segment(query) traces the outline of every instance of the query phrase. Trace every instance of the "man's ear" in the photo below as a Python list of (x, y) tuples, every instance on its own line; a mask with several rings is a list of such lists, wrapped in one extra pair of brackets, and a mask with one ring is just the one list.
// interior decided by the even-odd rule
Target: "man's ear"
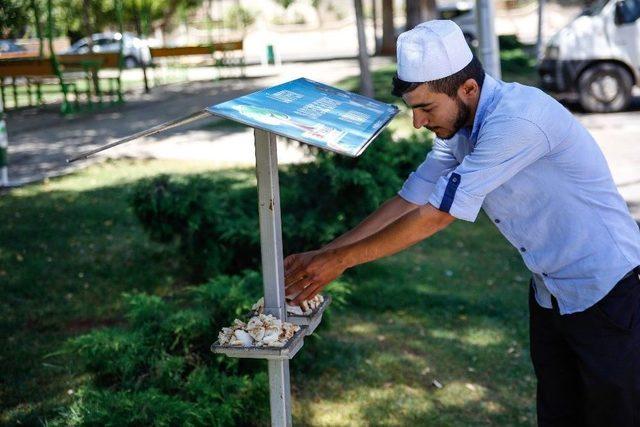
[(479, 93), (479, 88), (478, 84), (475, 79), (468, 79), (459, 87), (458, 92), (459, 97), (463, 99), (471, 99), (476, 97)]

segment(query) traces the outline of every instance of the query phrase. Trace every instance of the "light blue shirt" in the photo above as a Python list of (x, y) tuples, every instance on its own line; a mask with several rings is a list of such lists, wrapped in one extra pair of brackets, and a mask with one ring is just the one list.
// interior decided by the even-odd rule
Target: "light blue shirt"
[(526, 265), (534, 276), (536, 301), (543, 307), (551, 308), (551, 295), (556, 296), (561, 314), (583, 311), (602, 299), (624, 275), (640, 263), (640, 231), (616, 188), (604, 156), (591, 135), (562, 105), (538, 89), (518, 84), (498, 81), (486, 75), (472, 129), (462, 129), (449, 140), (436, 139), (424, 162), (409, 176), (398, 194), (404, 199), (418, 205), (430, 204), (462, 220), (475, 221), (481, 207), (509, 242), (518, 249)]

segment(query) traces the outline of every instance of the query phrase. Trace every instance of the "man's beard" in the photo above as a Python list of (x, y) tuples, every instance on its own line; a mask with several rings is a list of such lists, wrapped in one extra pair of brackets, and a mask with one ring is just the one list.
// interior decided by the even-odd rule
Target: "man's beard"
[(463, 128), (467, 123), (471, 113), (470, 109), (457, 95), (456, 100), (456, 104), (458, 108), (456, 118), (453, 124), (453, 131), (451, 134), (443, 136), (437, 136), (443, 140), (449, 140), (455, 136), (459, 130)]

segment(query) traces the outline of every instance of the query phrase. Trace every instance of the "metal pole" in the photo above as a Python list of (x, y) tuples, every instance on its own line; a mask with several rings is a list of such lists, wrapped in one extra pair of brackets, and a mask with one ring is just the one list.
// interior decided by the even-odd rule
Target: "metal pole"
[(205, 110), (196, 112), (184, 117), (180, 118), (158, 125), (146, 130), (142, 131), (105, 145), (82, 153), (71, 158), (67, 159), (67, 163), (75, 162), (76, 161), (87, 158), (92, 155), (105, 150), (142, 137), (149, 136), (198, 120), (205, 117), (210, 117), (210, 114)]
[(8, 161), (8, 154), (7, 156), (8, 148), (8, 137), (6, 127), (6, 123), (4, 119), (3, 103), (0, 99), (0, 186), (9, 186), (8, 173), (8, 167), (7, 169)]
[(356, 15), (356, 22), (359, 52), (359, 56), (358, 56), (361, 74), (360, 87), (360, 93), (365, 96), (369, 97), (373, 97), (374, 93), (372, 80), (369, 65), (369, 59), (366, 42), (366, 38), (364, 26), (364, 17), (362, 4), (362, 0), (354, 0), (355, 11)]
[(495, 15), (493, 1), (491, 0), (476, 0), (477, 19), (479, 31), (479, 45), (480, 59), (487, 73), (497, 79), (501, 79), (501, 71), (498, 41), (495, 31), (494, 18)]
[[(276, 135), (262, 130), (255, 129), (255, 141), (256, 171), (258, 190), (258, 202), (260, 225), (261, 251), (265, 314), (271, 314), (284, 321), (286, 320), (283, 259), (279, 185), (277, 163), (277, 152)], [(268, 365), (270, 392), (271, 425), (276, 426), (288, 427), (292, 426), (289, 365), (289, 360), (268, 360)]]
[(540, 60), (542, 57), (542, 52), (543, 28), (543, 24), (544, 10), (545, 0), (538, 0), (538, 27), (536, 47), (536, 60)]

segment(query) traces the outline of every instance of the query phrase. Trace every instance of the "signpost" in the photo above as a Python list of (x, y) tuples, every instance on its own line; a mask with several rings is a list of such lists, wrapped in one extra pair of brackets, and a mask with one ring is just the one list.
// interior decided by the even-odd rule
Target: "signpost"
[[(284, 321), (288, 320), (286, 311), (279, 187), (277, 163), (277, 135), (283, 136), (327, 150), (353, 157), (359, 156), (398, 112), (398, 107), (306, 79), (301, 78), (206, 108), (205, 112), (245, 124), (254, 128), (257, 183), (264, 298), (264, 312)], [(329, 297), (313, 319), (290, 339), (284, 347), (238, 347), (224, 346), (214, 343), (211, 350), (232, 357), (258, 358), (267, 360), (269, 376), (271, 420), (272, 426), (288, 426), (292, 425), (289, 367), (289, 361), (303, 345), (304, 336), (312, 332), (329, 302)], [(68, 161), (73, 161), (142, 136), (156, 133), (202, 117), (203, 113), (195, 113), (184, 118), (175, 120), (83, 154)]]

